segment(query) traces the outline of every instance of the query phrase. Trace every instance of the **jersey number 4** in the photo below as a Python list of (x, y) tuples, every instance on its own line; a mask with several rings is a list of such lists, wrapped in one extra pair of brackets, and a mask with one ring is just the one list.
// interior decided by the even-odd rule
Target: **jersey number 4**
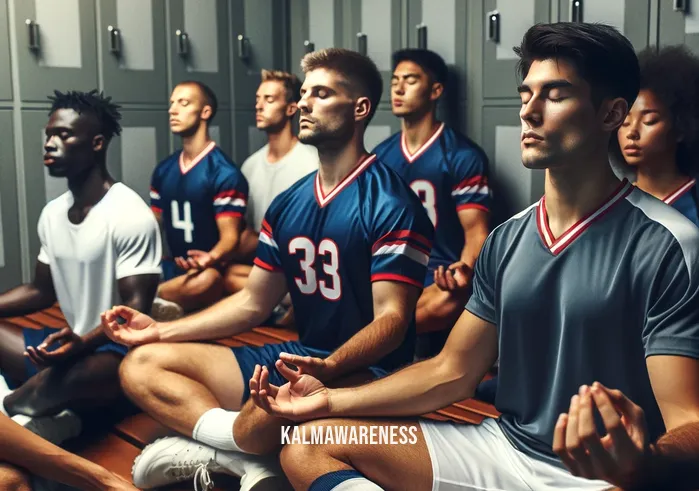
[[(299, 260), (303, 278), (294, 278), (301, 293), (308, 295), (314, 294), (319, 289), (323, 297), (329, 300), (338, 300), (341, 295), (341, 281), (338, 273), (339, 261), (339, 255), (336, 243), (329, 239), (324, 239), (316, 246), (308, 237), (295, 237), (289, 243), (289, 253), (294, 255), (302, 252), (304, 257)], [(316, 276), (315, 263), (317, 256), (325, 256), (326, 260), (322, 262), (324, 272), (329, 278), (327, 282), (325, 279), (317, 280)]]
[(437, 225), (437, 212), (436, 191), (434, 186), (430, 181), (424, 180), (415, 180), (410, 185), (411, 189), (415, 192), (422, 202), (425, 209), (434, 227)]
[(193, 243), (193, 237), (194, 225), (192, 221), (191, 205), (189, 201), (185, 201), (183, 204), (183, 217), (180, 219), (179, 206), (178, 202), (173, 200), (171, 203), (171, 214), (172, 228), (184, 231), (184, 239), (186, 243)]

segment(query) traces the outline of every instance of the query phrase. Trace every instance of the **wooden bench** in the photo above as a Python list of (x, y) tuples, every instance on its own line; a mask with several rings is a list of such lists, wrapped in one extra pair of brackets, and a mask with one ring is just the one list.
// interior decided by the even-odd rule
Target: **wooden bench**
[[(145, 413), (140, 413), (123, 420), (116, 424), (104, 434), (94, 435), (84, 435), (71, 444), (69, 449), (130, 481), (133, 461), (143, 448), (156, 439), (173, 433)], [(430, 419), (460, 423), (477, 424), (487, 417), (498, 417), (499, 414), (492, 405), (473, 399), (468, 399), (423, 416)], [(257, 327), (251, 331), (218, 341), (228, 346), (259, 346), (297, 340), (298, 336), (294, 330), (272, 327)], [(41, 312), (21, 317), (4, 319), (0, 324), (10, 324), (24, 328), (40, 329), (46, 326), (56, 328), (67, 326), (66, 321), (57, 305)], [(217, 489), (237, 489), (237, 480), (226, 476), (216, 476)], [(189, 484), (168, 486), (168, 491), (179, 491), (192, 488)]]

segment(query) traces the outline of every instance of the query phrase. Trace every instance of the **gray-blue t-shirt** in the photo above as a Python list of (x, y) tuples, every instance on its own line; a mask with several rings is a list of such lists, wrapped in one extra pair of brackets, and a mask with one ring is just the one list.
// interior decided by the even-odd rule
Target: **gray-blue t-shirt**
[(500, 362), (496, 406), (501, 413), (500, 426), (513, 445), (528, 455), (561, 466), (561, 462), (552, 451), (553, 432), (559, 414), (568, 411), (571, 399), (581, 385), (599, 381), (608, 387), (620, 390), (645, 410), (651, 440), (655, 440), (665, 431), (661, 414), (653, 394), (646, 365), (646, 357), (654, 355), (675, 355), (699, 358), (699, 229), (677, 211), (624, 180), (608, 201), (555, 240), (548, 226), (544, 199), (505, 222), (490, 234), (476, 263), (472, 296), (466, 307), (473, 314), (497, 326)]

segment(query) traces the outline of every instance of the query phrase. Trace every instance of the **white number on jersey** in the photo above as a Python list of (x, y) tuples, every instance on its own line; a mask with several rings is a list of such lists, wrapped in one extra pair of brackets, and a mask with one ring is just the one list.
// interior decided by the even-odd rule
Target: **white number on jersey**
[(191, 206), (190, 201), (185, 201), (183, 204), (183, 218), (180, 220), (179, 207), (178, 202), (173, 200), (171, 203), (172, 228), (179, 229), (184, 231), (184, 239), (186, 243), (193, 243), (193, 237), (194, 225), (192, 221)]
[[(339, 263), (339, 252), (336, 243), (329, 239), (323, 239), (319, 244), (317, 249), (312, 241), (306, 237), (296, 237), (289, 242), (289, 254), (296, 254), (302, 250), (304, 256), (299, 260), (301, 269), (303, 274), (303, 278), (295, 278), (295, 281), (301, 293), (308, 295), (314, 294), (319, 287), (323, 297), (329, 300), (336, 300), (340, 298), (341, 294), (341, 281), (338, 273)], [(314, 265), (317, 255), (325, 255), (329, 256), (329, 261), (323, 263), (323, 272), (330, 277), (329, 282), (323, 279), (317, 281)]]
[(424, 180), (415, 180), (410, 185), (411, 189), (415, 192), (422, 202), (425, 209), (434, 227), (437, 225), (437, 212), (436, 191), (434, 186), (430, 181)]

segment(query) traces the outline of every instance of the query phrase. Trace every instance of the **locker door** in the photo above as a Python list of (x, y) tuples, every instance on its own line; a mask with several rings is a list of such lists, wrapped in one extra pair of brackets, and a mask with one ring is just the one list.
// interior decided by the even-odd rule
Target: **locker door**
[[(171, 48), (172, 83), (176, 84), (185, 80), (196, 80), (205, 83), (215, 92), (220, 106), (230, 103), (229, 43), (228, 2), (224, 0), (168, 0), (170, 12), (170, 25), (167, 35)], [(234, 20), (239, 15), (237, 10), (233, 10)]]
[(231, 32), (233, 39), (233, 96), (236, 109), (253, 109), (256, 90), (259, 86), (261, 69), (288, 69), (288, 56), (284, 47), (288, 44), (287, 30), (286, 3), (282, 0), (232, 0), (231, 6), (233, 10)]
[(372, 120), (366, 130), (364, 139), (365, 147), (370, 152), (380, 143), (396, 132), (400, 131), (401, 127), (401, 120), (395, 117), (392, 113), (390, 109), (379, 109), (374, 115)]
[(15, 2), (15, 21), (17, 36), (19, 75), (21, 80), (20, 93), (22, 101), (46, 101), (46, 97), (56, 90), (90, 90), (98, 87), (95, 18), (95, 0), (23, 0)]
[(249, 156), (267, 143), (266, 133), (257, 129), (255, 122), (255, 114), (253, 110), (246, 110), (244, 111), (236, 111), (233, 130), (236, 145), (234, 155), (231, 155), (236, 164), (240, 167)]
[(300, 61), (306, 53), (316, 50), (342, 46), (342, 0), (294, 0), (290, 6), (290, 36), (291, 42), (290, 51), (291, 55), (290, 64), (290, 70), (303, 80), (303, 74), (300, 68)]
[(520, 45), (524, 33), (535, 23), (549, 22), (550, 16), (550, 6), (548, 0), (485, 0), (484, 32), (483, 45), (483, 76), (482, 81), (484, 98), (508, 98), (517, 97), (516, 64), (518, 59), (512, 50), (513, 46)]
[(345, 10), (344, 17), (347, 28), (344, 34), (344, 47), (356, 50), (363, 54), (368, 55), (376, 64), (381, 73), (384, 83), (382, 102), (390, 104), (390, 85), (392, 74), (392, 53), (402, 47), (401, 38), (402, 25), (400, 20), (402, 16), (402, 2), (398, 0), (345, 0), (344, 6)]
[(543, 195), (545, 170), (529, 170), (522, 164), (520, 144), (521, 140), (521, 123), (519, 117), (519, 105), (509, 107), (483, 107), (483, 148), (489, 158), (491, 178), (493, 191), (493, 226), (498, 225), (536, 201)]
[(660, 2), (659, 21), (659, 45), (686, 44), (695, 54), (699, 55), (699, 5), (697, 1), (692, 2), (684, 1), (669, 1)]
[(0, 110), (0, 134), (4, 135), (5, 141), (0, 147), (0, 204), (0, 293), (20, 284), (22, 280), (21, 267), (21, 247), (19, 235), (19, 221), (16, 186), (17, 187), (16, 177), (12, 111), (8, 110)]
[(152, 173), (157, 164), (168, 156), (169, 127), (166, 110), (129, 110), (121, 110), (122, 118), (121, 122), (122, 128), (121, 135), (113, 139), (108, 149), (107, 162), (113, 177), (122, 182), (140, 195), (146, 203), (150, 203), (149, 191)]
[(105, 92), (119, 102), (148, 103), (162, 103), (167, 100), (167, 78), (165, 32), (165, 0), (102, 0), (100, 4), (99, 30), (102, 41), (103, 77)]
[[(595, 22), (600, 22), (612, 25), (618, 29), (629, 39), (637, 51), (648, 46), (650, 9), (651, 0), (559, 0), (560, 21)], [(661, 1), (660, 3), (670, 3)]]
[(232, 115), (230, 110), (222, 110), (220, 108), (209, 129), (211, 137), (226, 154), (233, 159), (232, 149), (233, 147), (232, 142), (233, 136), (231, 126), (231, 119)]
[(9, 31), (7, 13), (7, 0), (0, 0), (0, 100), (12, 100), (11, 68), (9, 42)]
[(408, 0), (408, 46), (415, 48), (426, 48), (440, 54), (450, 68), (452, 77), (447, 86), (448, 90), (454, 94), (445, 94), (450, 101), (464, 100), (466, 95), (463, 88), (466, 77), (466, 43), (467, 3), (461, 0)]

